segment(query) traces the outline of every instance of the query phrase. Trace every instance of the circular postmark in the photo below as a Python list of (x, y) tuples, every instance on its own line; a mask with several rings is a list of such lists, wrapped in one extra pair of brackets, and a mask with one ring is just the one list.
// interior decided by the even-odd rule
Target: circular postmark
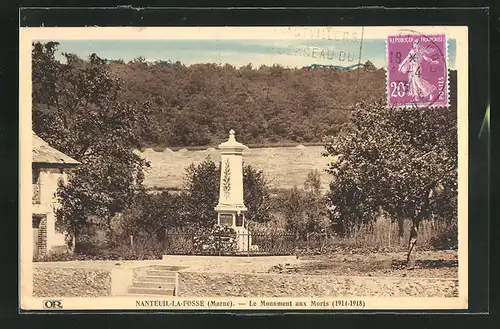
[(449, 81), (447, 63), (447, 36), (443, 34), (424, 34), (417, 31), (402, 28), (398, 34), (388, 36), (386, 41), (387, 107), (449, 107), (449, 94), (448, 85)]

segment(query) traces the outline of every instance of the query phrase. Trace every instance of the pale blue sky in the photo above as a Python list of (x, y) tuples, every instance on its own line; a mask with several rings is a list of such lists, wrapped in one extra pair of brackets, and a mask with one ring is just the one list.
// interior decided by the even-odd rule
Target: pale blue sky
[[(60, 43), (57, 57), (61, 60), (63, 52), (75, 54), (82, 58), (87, 58), (90, 54), (95, 53), (101, 58), (114, 59), (122, 59), (127, 62), (137, 57), (141, 56), (149, 60), (179, 61), (186, 65), (201, 63), (229, 64), (240, 67), (252, 62), (253, 67), (257, 68), (261, 65), (269, 65), (278, 64), (288, 67), (301, 67), (313, 64), (335, 65), (346, 66), (358, 63), (360, 50), (360, 41), (326, 40), (54, 40)], [(384, 67), (385, 49), (385, 39), (378, 39), (368, 40), (364, 39), (362, 43), (360, 63), (365, 63), (368, 59), (378, 67)], [(455, 60), (456, 44), (455, 39), (449, 40), (448, 59), (450, 69), (455, 67)]]

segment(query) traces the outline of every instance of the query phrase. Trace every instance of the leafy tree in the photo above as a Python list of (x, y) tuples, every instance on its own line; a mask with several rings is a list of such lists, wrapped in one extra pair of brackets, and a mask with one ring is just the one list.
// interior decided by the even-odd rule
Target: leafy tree
[(186, 203), (185, 207), (188, 218), (187, 219), (192, 225), (204, 227), (212, 227), (217, 221), (217, 214), (214, 209), (218, 202), (219, 194), (219, 190), (220, 170), (214, 161), (208, 157), (197, 165), (193, 164), (186, 168), (186, 172), (184, 186), (186, 193)]
[(369, 60), (365, 62), (364, 67), (365, 69), (374, 70), (376, 69), (375, 65), (370, 61)]
[(286, 229), (302, 235), (306, 232), (306, 223), (303, 212), (304, 206), (303, 198), (301, 192), (296, 185), (287, 192), (283, 204), (283, 214), (286, 220)]
[(338, 136), (327, 139), (325, 155), (339, 156), (338, 160), (329, 165), (328, 171), (333, 177), (328, 195), (329, 206), (333, 208), (331, 219), (358, 224), (366, 223), (374, 219), (380, 207), (395, 219), (409, 217), (412, 221), (407, 262), (409, 267), (413, 266), (419, 226), (421, 221), (436, 216), (450, 221), (457, 216), (457, 126), (456, 107), (441, 109), (415, 108), (387, 108), (383, 104), (363, 105), (352, 113), (350, 122)]
[[(151, 99), (152, 113), (148, 118), (151, 134), (141, 134), (143, 143), (165, 147), (174, 146), (213, 145), (215, 141), (223, 137), (224, 132), (234, 128), (249, 143), (290, 142), (321, 142), (322, 136), (335, 134), (348, 117), (346, 109), (358, 100), (374, 101), (383, 97), (385, 76), (382, 70), (361, 70), (354, 72), (318, 68), (310, 71), (285, 68), (278, 65), (264, 66), (256, 69), (248, 65), (237, 68), (230, 65), (200, 64), (185, 66), (181, 64), (150, 63), (146, 65), (139, 60), (125, 64), (109, 63), (110, 70), (125, 81), (124, 98), (130, 101), (144, 102)], [(359, 88), (349, 88), (354, 80)], [(252, 117), (251, 124), (246, 118)]]
[(270, 194), (267, 180), (264, 175), (263, 171), (254, 168), (249, 165), (245, 165), (243, 169), (244, 202), (248, 209), (246, 216), (247, 220), (261, 223), (269, 221), (271, 219), (270, 210)]
[(109, 66), (94, 53), (87, 62), (71, 54), (64, 54), (67, 63), (61, 63), (54, 59), (58, 44), (54, 42), (33, 44), (32, 55), (33, 103), (33, 130), (51, 145), (81, 162), (82, 166), (72, 172), (69, 177), (68, 185), (60, 187), (61, 207), (57, 213), (59, 225), (67, 230), (75, 238), (86, 224), (88, 217), (92, 215), (100, 217), (110, 227), (110, 220), (128, 205), (142, 187), (143, 169), (147, 164), (142, 158), (132, 152), (132, 149), (140, 146), (140, 137), (137, 133), (139, 127), (145, 124), (145, 118), (148, 108), (147, 104), (129, 103), (120, 98), (122, 82), (109, 71)]
[[(230, 129), (235, 129), (250, 144), (276, 142), (320, 142), (324, 136), (337, 134), (343, 124), (347, 122), (351, 106), (360, 100), (372, 103), (385, 96), (385, 73), (383, 69), (377, 69), (368, 60), (365, 64), (365, 69), (350, 71), (317, 68), (313, 70), (290, 69), (278, 66), (253, 68), (247, 65), (237, 69), (231, 65), (199, 64), (186, 66), (181, 63), (172, 64), (167, 60), (149, 64), (141, 57), (127, 63), (117, 61), (105, 62), (110, 73), (124, 81), (120, 90), (122, 99), (128, 103), (142, 104), (149, 101), (148, 114), (143, 116), (147, 124), (136, 126), (141, 143), (151, 147), (212, 145)], [(46, 84), (55, 78), (47, 65), (44, 73), (50, 74), (38, 76), (39, 81)], [(84, 61), (72, 55), (75, 65), (84, 65)], [(51, 52), (46, 51), (44, 56), (50, 56)], [(50, 97), (49, 94), (36, 97)], [(253, 118), (249, 124), (247, 117)], [(352, 88), (354, 81), (357, 88)]]
[(304, 183), (304, 187), (303, 191), (299, 190), (296, 186), (289, 191), (283, 203), (283, 213), (286, 220), (286, 228), (305, 238), (306, 233), (321, 232), (325, 232), (328, 225), (326, 214), (326, 201), (321, 191), (320, 173), (316, 170), (311, 170), (308, 175)]
[(310, 193), (317, 195), (321, 194), (321, 182), (319, 170), (315, 169), (309, 172), (306, 179), (304, 183), (304, 190)]
[(124, 221), (123, 226), (128, 235), (137, 235), (142, 233), (146, 233), (151, 237), (155, 237), (157, 241), (164, 241), (165, 229), (178, 227), (184, 224), (183, 222), (184, 200), (183, 195), (175, 194), (164, 191), (160, 193), (148, 193), (144, 192), (137, 194), (132, 204), (124, 211), (123, 215)]

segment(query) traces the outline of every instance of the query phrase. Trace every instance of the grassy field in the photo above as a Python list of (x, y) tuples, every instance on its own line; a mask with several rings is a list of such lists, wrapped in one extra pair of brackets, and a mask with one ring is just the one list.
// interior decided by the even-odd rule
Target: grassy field
[[(324, 170), (333, 159), (321, 156), (323, 146), (306, 146), (300, 145), (291, 147), (248, 148), (243, 155), (244, 162), (264, 172), (270, 183), (270, 187), (280, 189), (291, 188), (295, 185), (302, 186), (310, 170), (316, 169), (320, 171), (321, 175), (322, 188), (327, 190), (330, 178)], [(182, 149), (175, 151), (167, 148), (161, 151), (149, 148), (138, 153), (152, 164), (147, 170), (145, 177), (145, 183), (147, 187), (170, 188), (170, 189), (181, 188), (186, 167), (193, 163), (199, 163), (208, 156), (218, 162), (220, 158), (219, 150), (212, 148), (201, 150), (192, 150)]]

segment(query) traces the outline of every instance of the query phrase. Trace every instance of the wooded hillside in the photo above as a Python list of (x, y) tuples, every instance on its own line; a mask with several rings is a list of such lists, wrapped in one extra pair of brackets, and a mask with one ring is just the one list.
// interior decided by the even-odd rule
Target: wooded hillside
[(238, 69), (230, 65), (201, 64), (185, 66), (180, 63), (161, 63), (151, 64), (138, 60), (128, 63), (109, 63), (110, 70), (124, 81), (125, 87), (123, 95), (127, 101), (136, 101), (140, 104), (149, 101), (148, 117), (150, 124), (143, 136), (145, 146), (171, 147), (184, 146), (216, 145), (224, 139), (230, 129), (235, 129), (238, 139), (248, 144), (287, 142), (320, 142), (324, 135), (334, 135), (348, 118), (351, 106), (360, 101), (368, 102), (379, 101), (385, 97), (385, 72), (372, 66), (350, 71), (326, 68), (302, 69), (289, 69), (277, 66), (252, 69), (250, 65)]

